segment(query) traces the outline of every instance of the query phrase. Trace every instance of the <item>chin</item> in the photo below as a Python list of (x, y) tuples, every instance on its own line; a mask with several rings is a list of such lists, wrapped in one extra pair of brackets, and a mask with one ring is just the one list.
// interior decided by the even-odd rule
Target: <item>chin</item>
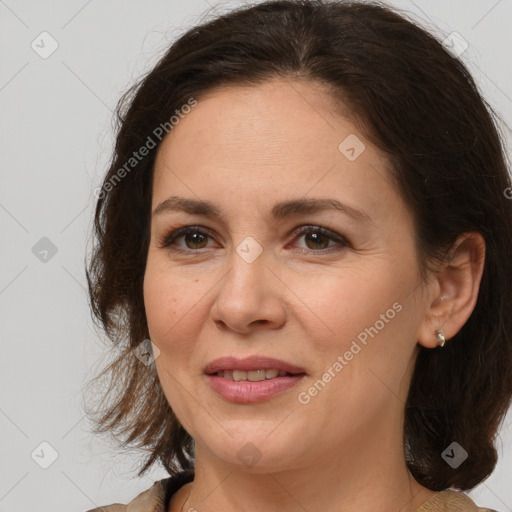
[(196, 441), (196, 453), (198, 444), (205, 446), (209, 453), (225, 464), (246, 472), (256, 473), (254, 474), (280, 471), (294, 467), (301, 455), (297, 450), (298, 446), (303, 447), (303, 443), (294, 438), (293, 434), (286, 430), (272, 432), (280, 422), (274, 422), (270, 429), (269, 422), (237, 421), (237, 432), (233, 432), (233, 423), (225, 424), (226, 431), (220, 435), (217, 430), (206, 432), (202, 436), (198, 431), (199, 437), (193, 436)]

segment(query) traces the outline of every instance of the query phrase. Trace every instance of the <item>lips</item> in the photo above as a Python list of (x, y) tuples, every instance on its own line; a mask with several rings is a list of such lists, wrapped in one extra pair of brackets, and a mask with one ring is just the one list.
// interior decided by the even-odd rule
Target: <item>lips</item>
[(220, 371), (245, 371), (245, 372), (270, 369), (276, 369), (280, 372), (284, 372), (291, 375), (306, 374), (304, 368), (292, 364), (278, 359), (264, 356), (252, 356), (241, 359), (229, 356), (219, 358), (209, 363), (205, 366), (204, 371), (207, 375), (213, 375)]
[(220, 396), (227, 401), (237, 404), (248, 404), (267, 401), (280, 394), (297, 386), (306, 376), (304, 368), (275, 358), (254, 355), (246, 358), (237, 358), (230, 356), (219, 358), (207, 364), (204, 369), (209, 386)]

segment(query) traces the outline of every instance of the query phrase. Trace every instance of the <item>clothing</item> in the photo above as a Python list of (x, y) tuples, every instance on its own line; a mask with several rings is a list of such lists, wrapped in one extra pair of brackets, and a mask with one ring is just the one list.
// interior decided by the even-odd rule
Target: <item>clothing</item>
[[(142, 492), (127, 505), (115, 504), (105, 506), (86, 511), (89, 512), (167, 512), (171, 498), (182, 486), (194, 480), (194, 470), (190, 471), (182, 472), (170, 477), (155, 482), (152, 487)], [(418, 512), (497, 512), (492, 510), (484, 508), (479, 508), (475, 504), (465, 493), (456, 491), (446, 490), (438, 493), (434, 495), (415, 511)]]

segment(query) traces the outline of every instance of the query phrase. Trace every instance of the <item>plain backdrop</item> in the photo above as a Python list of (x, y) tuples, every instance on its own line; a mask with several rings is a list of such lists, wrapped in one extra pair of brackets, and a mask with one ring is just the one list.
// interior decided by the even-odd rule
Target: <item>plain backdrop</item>
[[(222, 11), (240, 3), (209, 0), (76, 0), (58, 1), (0, 0), (0, 153), (1, 157), (0, 208), (1, 257), (0, 274), (0, 512), (79, 512), (114, 502), (126, 503), (158, 479), (168, 476), (162, 468), (156, 468), (143, 478), (135, 478), (138, 453), (120, 453), (106, 438), (91, 435), (82, 407), (82, 388), (106, 359), (106, 347), (92, 327), (85, 286), (84, 263), (94, 203), (93, 189), (99, 184), (112, 152), (112, 111), (121, 93), (155, 62), (169, 44), (189, 27), (201, 21), (208, 10)], [(458, 32), (455, 49), (464, 50), (461, 57), (468, 65), (491, 105), (512, 125), (512, 71), (510, 52), (512, 45), (512, 0), (418, 0), (392, 3), (413, 13), (424, 26), (443, 37)], [(493, 475), (470, 493), (480, 506), (488, 506), (501, 512), (512, 511), (512, 432), (509, 415), (497, 441), (501, 459)]]

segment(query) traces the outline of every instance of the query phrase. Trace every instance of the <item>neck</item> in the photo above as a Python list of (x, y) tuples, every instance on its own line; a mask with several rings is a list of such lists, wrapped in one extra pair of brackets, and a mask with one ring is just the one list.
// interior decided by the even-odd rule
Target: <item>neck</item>
[(375, 427), (372, 432), (358, 434), (359, 443), (345, 443), (345, 449), (336, 451), (338, 455), (334, 458), (331, 453), (316, 452), (314, 462), (306, 465), (296, 464), (292, 468), (268, 471), (264, 469), (237, 467), (225, 464), (214, 457), (203, 447), (196, 445), (195, 479), (171, 504), (170, 512), (182, 510), (187, 511), (214, 512), (220, 510), (225, 512), (267, 510), (306, 510), (310, 512), (382, 512), (392, 510), (403, 512), (413, 512), (435, 493), (417, 483), (407, 469), (400, 436), (393, 440), (375, 434)]

